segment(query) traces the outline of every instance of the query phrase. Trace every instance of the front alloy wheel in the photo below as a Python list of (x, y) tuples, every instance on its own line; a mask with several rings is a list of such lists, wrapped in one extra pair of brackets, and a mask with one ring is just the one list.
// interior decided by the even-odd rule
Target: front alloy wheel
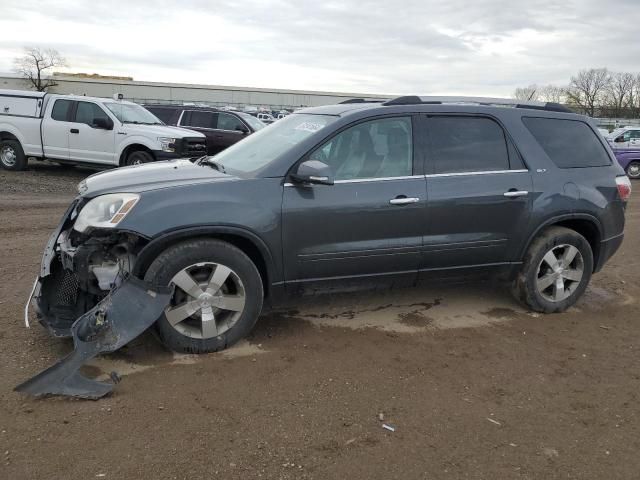
[(639, 179), (640, 177), (640, 161), (632, 161), (627, 167), (626, 172), (629, 178), (635, 179)]
[(245, 292), (243, 283), (238, 275), (227, 266), (211, 262), (193, 264), (181, 270), (171, 279), (171, 284), (177, 286), (171, 304), (165, 311), (165, 316), (169, 324), (181, 334), (192, 338), (207, 339), (215, 337), (224, 333), (235, 325), (242, 314), (245, 304)]

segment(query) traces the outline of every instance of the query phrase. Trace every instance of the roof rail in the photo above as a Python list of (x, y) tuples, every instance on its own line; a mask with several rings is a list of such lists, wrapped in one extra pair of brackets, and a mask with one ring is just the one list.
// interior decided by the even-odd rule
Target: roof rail
[(484, 106), (503, 106), (561, 112), (568, 113), (573, 113), (570, 109), (560, 104), (551, 102), (529, 101), (525, 101), (514, 99), (483, 97), (445, 96), (402, 96), (388, 101), (383, 104), (388, 106), (395, 105), (434, 104), (472, 104)]
[(387, 101), (382, 99), (378, 100), (374, 100), (362, 98), (351, 98), (353, 99), (348, 99), (338, 103), (341, 104), (349, 104), (368, 103), (379, 103)]

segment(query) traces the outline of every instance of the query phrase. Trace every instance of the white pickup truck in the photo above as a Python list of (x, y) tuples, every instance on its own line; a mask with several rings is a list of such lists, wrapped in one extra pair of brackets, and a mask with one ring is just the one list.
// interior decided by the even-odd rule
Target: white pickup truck
[(28, 158), (49, 159), (59, 163), (80, 164), (103, 166), (123, 166), (173, 158), (202, 156), (206, 154), (205, 137), (201, 133), (177, 127), (166, 126), (156, 117), (140, 105), (114, 97), (115, 99), (53, 94), (13, 90), (0, 90), (0, 167), (10, 170), (21, 170), (26, 168)]

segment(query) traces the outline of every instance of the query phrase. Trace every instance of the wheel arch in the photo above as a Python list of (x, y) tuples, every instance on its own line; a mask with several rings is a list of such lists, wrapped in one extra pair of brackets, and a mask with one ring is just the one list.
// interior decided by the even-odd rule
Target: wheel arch
[(0, 126), (0, 141), (9, 140), (13, 140), (18, 142), (24, 150), (23, 143), (19, 137), (14, 133), (6, 129), (2, 128), (2, 126)]
[(520, 260), (524, 257), (534, 239), (539, 236), (541, 232), (550, 227), (555, 226), (561, 226), (572, 230), (583, 236), (587, 241), (591, 247), (594, 259), (594, 269), (598, 262), (600, 253), (601, 241), (604, 238), (602, 226), (598, 219), (591, 214), (583, 213), (572, 213), (553, 217), (548, 219), (537, 227), (529, 237), (519, 256)]
[(147, 151), (156, 161), (156, 158), (151, 148), (141, 143), (131, 143), (122, 149), (119, 158), (118, 162), (119, 166), (124, 166), (126, 158), (131, 153), (135, 151)]
[(268, 247), (257, 235), (241, 228), (226, 226), (211, 226), (205, 227), (187, 228), (164, 233), (151, 240), (139, 253), (132, 274), (142, 278), (153, 261), (161, 252), (174, 245), (184, 241), (198, 239), (211, 239), (224, 241), (235, 246), (245, 253), (254, 263), (258, 269), (262, 280), (265, 296), (269, 296), (271, 283), (278, 277), (273, 259)]

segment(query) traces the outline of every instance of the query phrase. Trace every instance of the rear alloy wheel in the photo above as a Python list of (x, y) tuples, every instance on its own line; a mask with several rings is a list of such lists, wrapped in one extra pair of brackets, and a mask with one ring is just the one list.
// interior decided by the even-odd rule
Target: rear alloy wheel
[(515, 297), (532, 310), (545, 313), (562, 312), (574, 304), (584, 292), (590, 280), (593, 269), (593, 253), (591, 247), (585, 238), (574, 230), (562, 227), (550, 227), (537, 237), (531, 244), (526, 254), (521, 269), (513, 283), (513, 292)]
[(175, 286), (173, 298), (156, 324), (160, 340), (169, 348), (175, 351), (190, 353), (204, 353), (217, 351), (226, 348), (247, 335), (253, 327), (261, 311), (263, 300), (263, 286), (260, 274), (251, 259), (238, 248), (228, 243), (216, 240), (201, 239), (187, 241), (168, 248), (153, 261), (145, 275), (145, 280), (158, 285), (171, 285)]
[(574, 293), (576, 289), (579, 285), (584, 275), (584, 262), (582, 256), (577, 248), (572, 245), (565, 244), (554, 247), (545, 254), (538, 267), (538, 272), (536, 282), (536, 286), (540, 295), (548, 301), (556, 303), (564, 300)]
[(0, 142), (0, 166), (7, 170), (24, 170), (27, 165), (27, 160), (19, 142), (14, 140), (4, 140)]
[(640, 177), (640, 161), (631, 161), (633, 162), (629, 163), (626, 169), (626, 173), (629, 178), (635, 179), (639, 179)]
[(125, 161), (126, 166), (138, 165), (151, 162), (154, 160), (153, 156), (149, 152), (142, 150), (138, 150), (130, 153), (127, 157)]

